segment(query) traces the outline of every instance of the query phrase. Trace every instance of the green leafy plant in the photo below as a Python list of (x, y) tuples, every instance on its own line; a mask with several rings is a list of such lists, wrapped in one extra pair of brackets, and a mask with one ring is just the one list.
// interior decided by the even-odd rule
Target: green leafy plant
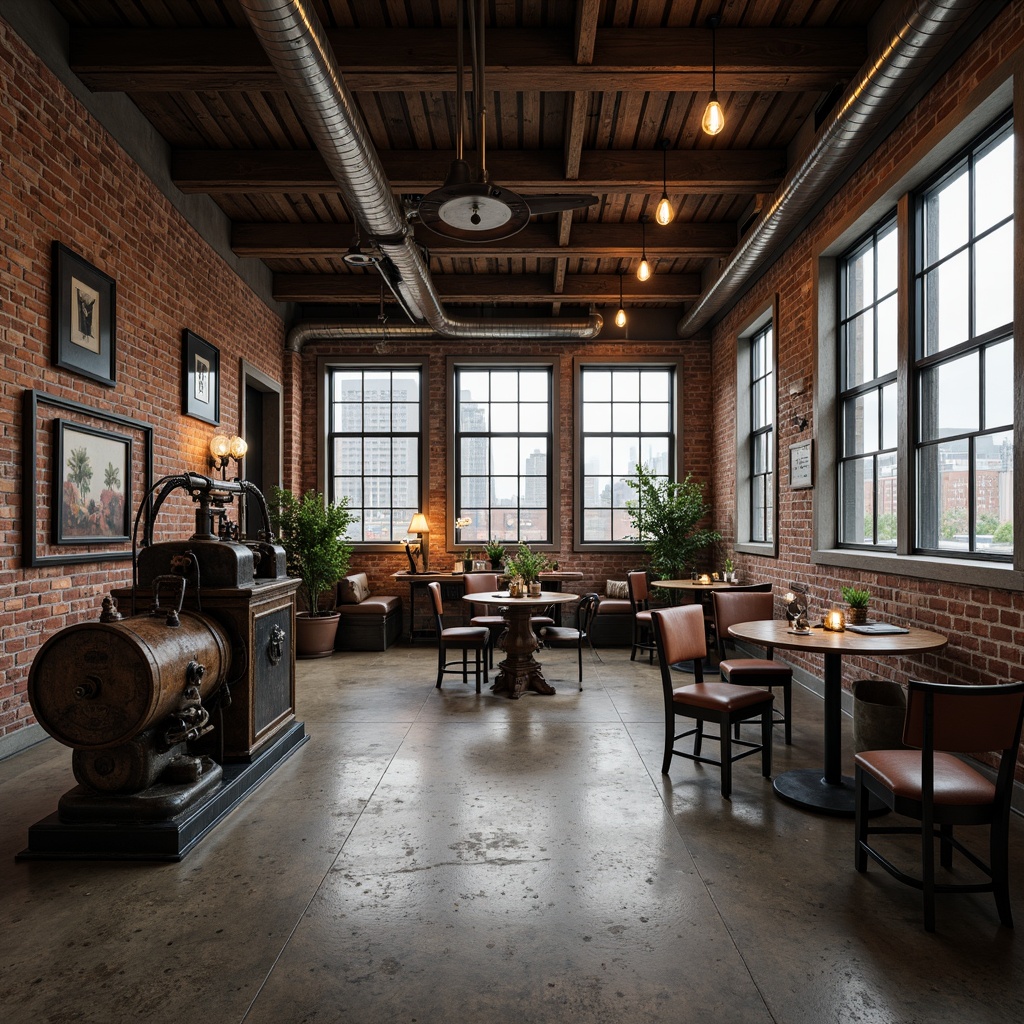
[(870, 600), (870, 591), (847, 586), (842, 586), (841, 591), (842, 597), (851, 608), (867, 608)]
[(626, 508), (637, 539), (643, 543), (650, 557), (651, 570), (661, 579), (682, 578), (692, 570), (698, 557), (710, 546), (722, 539), (717, 531), (699, 525), (711, 511), (706, 501), (704, 485), (693, 480), (690, 474), (681, 482), (656, 477), (647, 467), (637, 464), (635, 479), (627, 479), (625, 483), (637, 493), (637, 498), (627, 500)]
[(724, 561), (724, 569), (726, 573), (731, 574), (734, 570), (734, 564), (731, 558), (726, 557)]
[(487, 557), (493, 561), (498, 561), (505, 557), (506, 551), (506, 546), (493, 537), (485, 546)]
[(335, 602), (330, 600), (328, 611), (320, 611), (321, 596), (327, 593), (333, 594), (336, 583), (346, 574), (353, 547), (345, 538), (348, 529), (358, 518), (348, 509), (348, 496), (329, 506), (321, 493), (311, 489), (298, 498), (290, 491), (274, 486), (269, 507), (272, 523), (286, 552), (289, 575), (300, 578), (306, 601), (311, 615), (330, 614)]
[(547, 557), (543, 554), (532, 550), (527, 543), (521, 541), (515, 554), (505, 559), (505, 571), (512, 576), (520, 576), (525, 583), (537, 582), (540, 573), (548, 570), (551, 564)]

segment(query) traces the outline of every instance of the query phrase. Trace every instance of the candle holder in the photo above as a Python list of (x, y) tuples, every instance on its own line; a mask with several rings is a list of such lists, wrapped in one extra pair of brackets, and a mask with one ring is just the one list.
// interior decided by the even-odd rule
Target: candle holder
[(845, 631), (845, 617), (843, 611), (837, 608), (833, 608), (828, 611), (824, 617), (823, 622), (823, 627), (826, 631), (841, 632)]

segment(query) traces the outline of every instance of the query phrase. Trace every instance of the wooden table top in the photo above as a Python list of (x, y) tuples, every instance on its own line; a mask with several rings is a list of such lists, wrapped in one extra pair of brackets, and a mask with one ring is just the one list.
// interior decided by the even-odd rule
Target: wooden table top
[(650, 586), (678, 590), (698, 590), (703, 591), (708, 590), (729, 589), (740, 585), (719, 581), (712, 581), (704, 583), (690, 579), (672, 579), (668, 580), (651, 581)]
[(550, 591), (542, 591), (541, 596), (513, 598), (506, 592), (476, 592), (464, 595), (461, 599), (470, 603), (497, 606), (532, 608), (567, 603), (579, 600), (579, 595), (569, 593)]
[(745, 622), (732, 625), (728, 631), (731, 636), (758, 644), (787, 649), (804, 649), (817, 652), (847, 654), (884, 654), (917, 653), (940, 649), (948, 643), (947, 637), (931, 631), (915, 627), (908, 627), (908, 633), (870, 635), (850, 632), (833, 632), (814, 627), (808, 634), (792, 633), (789, 621), (784, 619), (772, 619)]

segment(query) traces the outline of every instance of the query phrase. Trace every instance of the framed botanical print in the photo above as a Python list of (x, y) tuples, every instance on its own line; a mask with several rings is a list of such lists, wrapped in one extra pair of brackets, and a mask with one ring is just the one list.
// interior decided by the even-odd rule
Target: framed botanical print
[(116, 340), (115, 281), (59, 242), (53, 242), (53, 280), (52, 287), (53, 361), (55, 365), (108, 386), (116, 383)]
[(187, 328), (183, 333), (182, 410), (184, 414), (215, 425), (219, 423), (219, 392), (220, 388), (219, 369), (219, 350)]
[(87, 544), (129, 540), (130, 524), (132, 469), (132, 436), (55, 417), (54, 424), (56, 435), (54, 441), (60, 477), (54, 508), (54, 540), (56, 544)]

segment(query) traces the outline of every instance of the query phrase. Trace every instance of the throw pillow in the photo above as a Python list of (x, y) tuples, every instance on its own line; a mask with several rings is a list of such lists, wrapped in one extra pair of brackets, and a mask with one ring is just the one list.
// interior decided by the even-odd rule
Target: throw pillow
[(366, 600), (370, 595), (368, 579), (365, 573), (359, 573), (343, 578), (340, 582), (339, 587), (341, 603), (346, 604), (359, 604)]
[(605, 595), (611, 599), (628, 599), (629, 595), (627, 581), (623, 580), (606, 580)]

